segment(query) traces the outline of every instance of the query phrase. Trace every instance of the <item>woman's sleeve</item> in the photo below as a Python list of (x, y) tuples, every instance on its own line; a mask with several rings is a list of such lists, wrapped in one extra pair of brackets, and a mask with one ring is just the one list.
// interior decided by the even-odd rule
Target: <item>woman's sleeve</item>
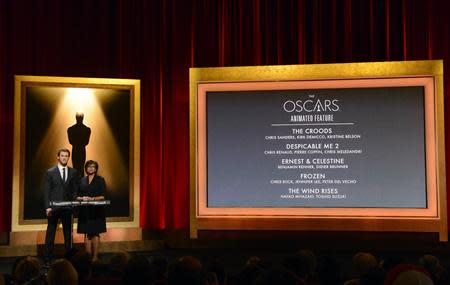
[(98, 196), (105, 196), (106, 188), (105, 178), (104, 180), (103, 176), (100, 181)]

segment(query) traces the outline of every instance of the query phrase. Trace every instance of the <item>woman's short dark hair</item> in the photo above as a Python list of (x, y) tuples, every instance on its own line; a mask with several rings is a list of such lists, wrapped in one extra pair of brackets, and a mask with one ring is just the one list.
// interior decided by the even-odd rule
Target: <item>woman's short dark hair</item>
[(98, 170), (98, 163), (96, 161), (92, 160), (88, 160), (88, 162), (87, 160), (84, 166), (85, 172), (89, 166), (94, 165), (94, 166), (97, 172)]

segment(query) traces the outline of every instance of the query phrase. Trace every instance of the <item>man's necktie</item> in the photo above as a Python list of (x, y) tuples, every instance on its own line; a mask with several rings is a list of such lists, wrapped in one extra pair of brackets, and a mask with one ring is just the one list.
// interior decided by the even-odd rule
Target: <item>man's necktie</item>
[(63, 182), (66, 182), (66, 168), (62, 168), (63, 173), (63, 177), (61, 178), (63, 178)]

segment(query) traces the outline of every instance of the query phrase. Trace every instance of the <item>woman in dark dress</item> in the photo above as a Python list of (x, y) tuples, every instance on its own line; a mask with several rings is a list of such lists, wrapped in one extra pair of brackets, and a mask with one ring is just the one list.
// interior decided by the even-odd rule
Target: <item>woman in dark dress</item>
[[(79, 208), (77, 233), (85, 234), (84, 240), (86, 251), (92, 255), (94, 261), (98, 261), (98, 255), (100, 239), (100, 233), (106, 232), (106, 223), (104, 206), (81, 206)], [(105, 191), (106, 187), (104, 178), (97, 175), (98, 167), (98, 162), (89, 159), (85, 164), (85, 168), (86, 176), (81, 179), (77, 195), (77, 200), (82, 201), (95, 201), (104, 200)]]

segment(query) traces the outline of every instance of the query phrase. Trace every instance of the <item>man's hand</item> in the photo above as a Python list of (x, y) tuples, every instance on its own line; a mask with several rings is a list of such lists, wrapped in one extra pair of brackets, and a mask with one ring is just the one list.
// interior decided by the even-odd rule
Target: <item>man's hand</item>
[(51, 217), (52, 213), (52, 208), (47, 208), (46, 211), (46, 215), (47, 217)]

